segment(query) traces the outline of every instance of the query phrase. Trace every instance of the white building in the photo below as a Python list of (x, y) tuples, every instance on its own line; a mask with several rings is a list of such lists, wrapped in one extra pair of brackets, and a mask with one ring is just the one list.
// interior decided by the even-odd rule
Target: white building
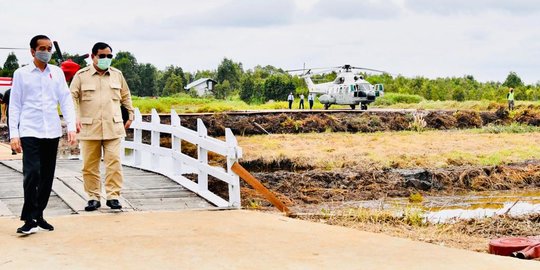
[(189, 90), (193, 88), (197, 91), (198, 96), (202, 96), (210, 94), (214, 87), (217, 83), (218, 82), (214, 80), (209, 78), (202, 78), (188, 84), (184, 89), (189, 91)]

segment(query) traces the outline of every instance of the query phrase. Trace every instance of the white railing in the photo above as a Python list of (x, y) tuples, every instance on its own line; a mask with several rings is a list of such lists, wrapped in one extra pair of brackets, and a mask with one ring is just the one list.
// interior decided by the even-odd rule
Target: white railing
[[(141, 112), (135, 108), (135, 118), (131, 125), (134, 132), (133, 141), (122, 141), (122, 164), (151, 171), (164, 175), (219, 207), (240, 207), (240, 189), (239, 176), (231, 170), (232, 165), (242, 157), (242, 150), (239, 146), (235, 137), (230, 129), (226, 128), (225, 142), (208, 136), (207, 129), (201, 119), (197, 119), (197, 130), (195, 131), (182, 126), (179, 116), (175, 111), (171, 109), (171, 125), (161, 124), (159, 114), (152, 108), (151, 122), (143, 122)], [(208, 175), (210, 175), (228, 184), (229, 195), (228, 201), (211, 192), (208, 188)], [(208, 164), (208, 151), (227, 157), (227, 169)], [(183, 140), (197, 146), (197, 159), (193, 158), (181, 152), (181, 140)], [(160, 133), (170, 134), (172, 148), (160, 147)], [(151, 132), (151, 144), (142, 143), (142, 130)], [(198, 174), (197, 182), (191, 181), (182, 174)]]

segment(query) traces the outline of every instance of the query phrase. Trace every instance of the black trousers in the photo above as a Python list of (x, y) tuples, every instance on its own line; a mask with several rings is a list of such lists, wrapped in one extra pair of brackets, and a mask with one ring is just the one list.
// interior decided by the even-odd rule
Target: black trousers
[(50, 196), (55, 170), (59, 138), (49, 139), (43, 139), (32, 137), (22, 137), (21, 141), (23, 152), (23, 174), (24, 202), (20, 220), (26, 221), (32, 219), (42, 218)]
[(288, 101), (289, 105), (289, 109), (292, 109), (292, 105), (293, 101), (291, 100)]
[(312, 109), (314, 101), (313, 100), (309, 100), (309, 109)]
[(304, 101), (305, 100), (301, 99), (299, 105), (299, 109), (304, 109)]

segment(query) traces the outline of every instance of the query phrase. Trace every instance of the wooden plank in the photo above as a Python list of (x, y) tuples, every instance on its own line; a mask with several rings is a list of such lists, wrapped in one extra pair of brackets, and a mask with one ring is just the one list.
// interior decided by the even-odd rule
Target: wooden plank
[(53, 183), (53, 187), (52, 188), (55, 193), (76, 213), (83, 211), (86, 204), (86, 200), (79, 194), (65, 184), (62, 180), (57, 178)]
[(5, 203), (0, 200), (0, 216), (15, 216), (7, 206)]
[[(64, 183), (76, 193), (85, 201), (84, 205), (86, 205), (87, 197), (86, 193), (84, 190), (83, 182), (80, 178), (76, 177), (64, 177), (60, 179)], [(131, 203), (121, 196), (118, 201), (122, 204), (123, 208), (131, 209), (135, 209), (134, 208), (131, 204)], [(105, 192), (102, 192), (101, 196), (102, 198), (106, 198), (106, 196)], [(101, 199), (102, 207), (105, 206), (105, 201)]]

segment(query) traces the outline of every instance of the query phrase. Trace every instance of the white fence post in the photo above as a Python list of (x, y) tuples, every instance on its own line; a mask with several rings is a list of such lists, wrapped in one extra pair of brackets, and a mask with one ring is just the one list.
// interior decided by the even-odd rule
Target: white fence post
[[(201, 169), (199, 169), (198, 176), (198, 185), (200, 190), (203, 191), (208, 190), (208, 175), (205, 170)], [(201, 165), (208, 165), (208, 151), (200, 144), (198, 145), (197, 146), (197, 156), (198, 160)], [(201, 119), (197, 119), (197, 130), (198, 136), (202, 138), (206, 138), (207, 136), (207, 129)]]
[[(183, 166), (182, 162), (173, 155), (171, 164), (172, 168), (170, 168), (174, 173), (176, 175), (181, 174), (182, 169), (183, 171)], [(177, 137), (175, 134), (171, 134), (171, 141), (172, 139), (171, 148), (174, 154), (175, 151), (181, 153), (181, 138)], [(180, 118), (174, 109), (172, 110), (171, 111), (171, 125), (173, 128), (177, 128), (181, 126), (181, 122)]]
[(241, 207), (240, 186), (239, 176), (232, 171), (232, 165), (240, 159), (242, 155), (242, 151), (237, 151), (238, 147), (238, 143), (235, 137), (230, 129), (226, 128), (225, 132), (226, 141), (228, 145), (227, 165), (227, 173), (233, 178), (233, 183), (229, 183), (228, 188), (229, 186), (229, 206), (239, 208)]
[[(154, 148), (159, 148), (160, 146), (160, 133), (159, 128), (160, 122), (160, 118), (156, 110), (152, 108), (151, 115), (151, 122), (152, 126), (151, 137), (151, 146)], [(156, 171), (159, 171), (160, 166), (160, 162), (159, 155), (155, 153), (152, 153), (151, 164), (152, 169)]]
[[(133, 143), (137, 145), (138, 144), (142, 144), (142, 129), (138, 128), (135, 124), (134, 127), (134, 134)], [(137, 149), (133, 149), (133, 152), (134, 166), (140, 166), (142, 162), (141, 153), (142, 155), (141, 150)], [(138, 108), (136, 108), (135, 111), (134, 119), (134, 123), (140, 123), (142, 122), (142, 116)]]

